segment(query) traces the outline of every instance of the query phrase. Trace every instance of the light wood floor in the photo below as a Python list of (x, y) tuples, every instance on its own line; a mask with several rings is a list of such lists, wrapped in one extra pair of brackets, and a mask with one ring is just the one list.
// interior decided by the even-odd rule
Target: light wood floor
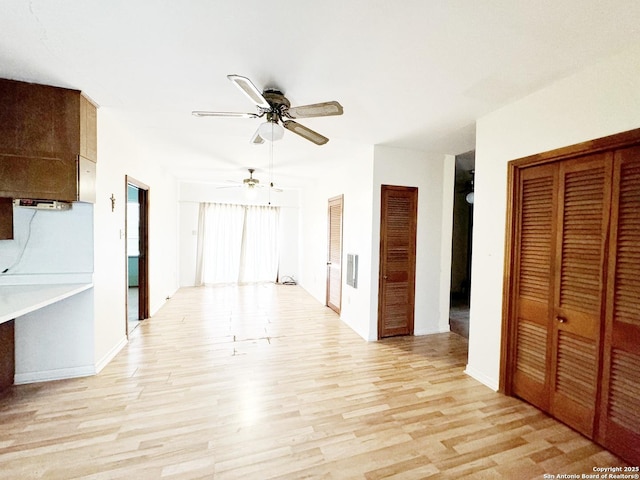
[(467, 340), (453, 333), (365, 342), (340, 321), (332, 311), (320, 305), (297, 286), (250, 286), (181, 289), (153, 319), (142, 322), (125, 348), (97, 377), (13, 387), (0, 398), (0, 477), (14, 479), (42, 478), (141, 479), (173, 478), (258, 479), (497, 479), (542, 479), (544, 474), (593, 473), (593, 467), (624, 465), (619, 459), (527, 404), (496, 393), (464, 374)]

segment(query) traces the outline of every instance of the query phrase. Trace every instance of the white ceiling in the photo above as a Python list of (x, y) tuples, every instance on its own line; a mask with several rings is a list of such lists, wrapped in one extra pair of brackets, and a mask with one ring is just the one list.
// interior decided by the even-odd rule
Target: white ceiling
[(299, 120), (332, 140), (325, 146), (317, 146), (288, 131), (274, 146), (274, 173), (281, 186), (301, 184), (303, 179), (374, 144), (382, 144), (456, 155), (474, 149), (475, 119), (577, 70), (634, 45), (640, 40), (640, 2), (633, 0), (397, 0), (163, 0), (0, 0), (0, 76), (82, 90), (103, 108), (113, 110), (132, 133), (145, 142), (154, 158), (167, 165), (179, 179), (220, 181), (244, 179), (247, 167), (268, 168), (269, 145), (250, 145), (249, 140), (261, 119), (193, 118), (191, 110), (254, 112), (254, 108), (225, 76), (233, 73), (249, 77), (259, 87), (278, 87), (295, 106), (337, 99), (344, 107), (344, 116)]

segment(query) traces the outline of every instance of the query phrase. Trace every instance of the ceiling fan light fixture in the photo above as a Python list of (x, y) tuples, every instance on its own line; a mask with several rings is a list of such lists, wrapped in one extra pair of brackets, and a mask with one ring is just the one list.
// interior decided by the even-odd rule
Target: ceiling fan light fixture
[(248, 187), (245, 191), (245, 195), (248, 200), (254, 200), (257, 198), (258, 194), (258, 189), (254, 187), (256, 186), (254, 185), (248, 185)]
[(268, 121), (261, 124), (258, 129), (258, 133), (262, 139), (273, 142), (273, 141), (277, 141), (282, 139), (284, 135), (284, 128), (279, 124), (272, 121)]

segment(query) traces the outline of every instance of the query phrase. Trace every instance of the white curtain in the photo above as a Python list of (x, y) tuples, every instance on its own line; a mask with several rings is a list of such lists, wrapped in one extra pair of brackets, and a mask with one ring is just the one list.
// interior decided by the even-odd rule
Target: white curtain
[(196, 284), (246, 283), (272, 281), (277, 281), (279, 252), (278, 247), (278, 227), (279, 207), (248, 206), (202, 203), (200, 207), (196, 275)]
[(276, 281), (278, 270), (279, 251), (278, 246), (278, 223), (279, 211), (278, 207), (258, 206), (248, 206), (246, 208), (239, 279), (240, 283)]

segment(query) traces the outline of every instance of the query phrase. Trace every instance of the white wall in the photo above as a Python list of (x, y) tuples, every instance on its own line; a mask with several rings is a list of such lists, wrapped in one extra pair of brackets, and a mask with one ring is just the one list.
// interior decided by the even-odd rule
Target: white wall
[[(75, 277), (85, 277), (84, 281), (90, 282), (94, 259), (93, 242), (93, 205), (75, 202), (70, 210), (62, 211), (36, 210), (14, 206), (14, 240), (0, 240), (0, 272), (15, 264), (9, 271), (1, 276), (2, 282), (7, 284), (18, 283), (42, 283), (43, 276), (53, 284), (55, 276), (64, 277), (63, 282), (70, 283), (83, 280), (66, 280)], [(28, 281), (27, 277), (33, 277), (33, 281)]]
[(215, 185), (204, 183), (181, 182), (179, 198), (179, 240), (180, 286), (195, 286), (197, 239), (199, 206), (200, 202), (263, 205), (269, 204), (280, 207), (279, 223), (280, 235), (279, 239), (280, 243), (279, 277), (290, 276), (297, 280), (299, 269), (298, 243), (299, 239), (299, 194), (297, 190), (286, 190), (282, 192), (273, 192), (269, 195), (268, 189), (257, 189), (257, 196), (251, 200), (247, 198), (245, 188), (219, 188)]
[[(167, 174), (147, 153), (143, 145), (134, 137), (129, 134), (126, 127), (112, 110), (102, 107), (98, 111), (98, 133), (97, 198), (94, 207), (95, 263), (94, 278), (95, 304), (95, 360), (100, 370), (126, 341), (126, 320), (125, 301), (127, 290), (125, 247), (126, 174), (149, 186), (149, 272), (150, 308), (152, 316), (163, 304), (167, 296), (171, 295), (178, 289), (177, 270), (178, 219), (177, 202), (177, 184), (174, 178)], [(116, 200), (114, 212), (112, 211), (110, 198), (113, 193)]]
[[(308, 184), (301, 194), (300, 247), (301, 263), (300, 285), (321, 303), (326, 305), (328, 200), (343, 194), (342, 286), (341, 319), (355, 331), (365, 339), (369, 337), (369, 318), (371, 266), (371, 203), (373, 171), (373, 146), (352, 146), (347, 157), (332, 160), (325, 170), (325, 175)], [(355, 289), (346, 285), (346, 253), (358, 255), (358, 285)]]
[(363, 147), (337, 166), (332, 167), (325, 177), (319, 178), (301, 194), (301, 215), (301, 285), (324, 305), (326, 294), (327, 218), (327, 199), (344, 194), (343, 233), (343, 269), (346, 269), (346, 253), (359, 254), (358, 289), (346, 286), (346, 278), (343, 271), (341, 319), (366, 340), (377, 340), (377, 333), (380, 208), (381, 184), (415, 186), (419, 188), (416, 283), (415, 331), (417, 335), (448, 331), (448, 320), (453, 193), (455, 160), (453, 156), (433, 155), (411, 150), (378, 146)]
[(453, 201), (453, 192), (455, 177), (455, 157), (397, 148), (381, 146), (375, 146), (375, 155), (372, 221), (372, 254), (371, 269), (376, 273), (371, 275), (370, 340), (377, 338), (378, 281), (380, 229), (381, 186), (382, 184), (418, 187), (418, 212), (416, 254), (415, 312), (414, 327), (415, 336), (449, 331), (449, 304)]
[(474, 219), (469, 355), (467, 373), (494, 389), (498, 389), (501, 334), (501, 320), (506, 209), (507, 161), (640, 127), (640, 48), (636, 47), (582, 71), (484, 117), (477, 122), (477, 132)]
[(90, 289), (19, 317), (15, 323), (15, 383), (20, 384), (92, 375), (96, 372), (92, 339), (94, 334), (94, 291)]

